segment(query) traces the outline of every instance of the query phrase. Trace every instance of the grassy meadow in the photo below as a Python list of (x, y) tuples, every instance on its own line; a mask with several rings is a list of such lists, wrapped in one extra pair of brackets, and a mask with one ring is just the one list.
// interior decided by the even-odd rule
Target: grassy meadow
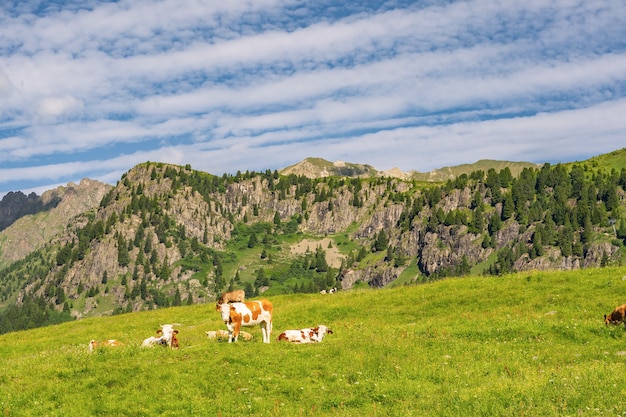
[[(247, 329), (254, 335), (253, 341), (233, 344), (206, 339), (205, 331), (225, 328), (212, 304), (173, 308), (79, 321), (0, 336), (0, 410), (3, 416), (175, 416), (186, 415), (213, 416), (559, 416), (626, 416), (626, 331), (624, 326), (605, 326), (601, 317), (626, 300), (626, 267), (571, 271), (522, 273), (501, 277), (473, 277), (379, 290), (357, 290), (328, 294), (301, 294), (270, 297), (276, 311), (271, 345), (262, 345), (260, 328)], [(275, 341), (281, 330), (305, 327), (324, 323), (335, 331), (320, 344), (292, 345)], [(181, 349), (173, 351), (162, 348), (142, 349), (138, 346), (163, 323), (178, 323)], [(116, 338), (124, 342), (124, 347), (88, 353), (87, 344), (92, 339)]]

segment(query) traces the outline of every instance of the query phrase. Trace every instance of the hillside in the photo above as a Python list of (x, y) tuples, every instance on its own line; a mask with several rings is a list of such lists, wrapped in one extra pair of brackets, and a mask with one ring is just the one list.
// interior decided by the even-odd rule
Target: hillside
[[(262, 345), (260, 328), (250, 328), (254, 340), (232, 344), (206, 339), (205, 330), (224, 329), (213, 303), (91, 319), (0, 336), (0, 355), (3, 359), (3, 372), (0, 378), (0, 405), (5, 415), (36, 416), (152, 415), (291, 416), (353, 416), (357, 415), (458, 416), (565, 416), (624, 415), (623, 393), (624, 343), (624, 326), (605, 326), (601, 317), (624, 300), (626, 268), (609, 268), (570, 271), (528, 272), (498, 277), (468, 277), (394, 289), (341, 291), (334, 295), (296, 294), (269, 297), (275, 306), (274, 330), (270, 345)], [(324, 323), (334, 331), (319, 344), (291, 345), (275, 340), (284, 329), (296, 329)], [(178, 323), (180, 350), (170, 351), (163, 348), (139, 349), (140, 342), (164, 323)], [(125, 343), (124, 347), (87, 353), (87, 343), (92, 340), (118, 339)]]
[(19, 197), (20, 193), (9, 194), (3, 198), (0, 210), (0, 218), (5, 220), (4, 228), (0, 229), (0, 266), (22, 259), (27, 255), (43, 246), (64, 230), (70, 220), (74, 217), (97, 207), (104, 196), (112, 187), (107, 184), (87, 179), (83, 179), (79, 184), (70, 183), (66, 186), (47, 191), (40, 197), (32, 194), (27, 197)]
[(526, 168), (534, 169), (542, 167), (541, 165), (525, 162), (519, 162), (488, 160), (484, 159), (471, 164), (463, 164), (455, 166), (438, 168), (430, 172), (424, 173), (416, 171), (412, 171), (408, 173), (408, 177), (419, 181), (438, 182), (443, 182), (454, 179), (462, 175), (469, 175), (473, 172), (480, 171), (487, 172), (492, 169), (498, 172), (507, 168), (515, 178)]
[[(606, 172), (599, 167), (589, 169), (581, 164), (527, 167), (514, 177), (510, 168), (478, 170), (438, 184), (380, 176), (311, 178), (301, 175), (283, 175), (271, 172), (216, 176), (186, 167), (157, 163), (143, 163), (128, 171), (100, 202), (96, 209), (74, 217), (68, 227), (43, 247), (0, 271), (0, 306), (6, 310), (0, 316), (0, 333), (64, 320), (214, 301), (218, 293), (229, 288), (243, 288), (249, 296), (316, 292), (333, 287), (345, 290), (364, 286), (378, 288), (433, 281), (446, 277), (473, 274), (500, 275), (515, 271), (587, 268), (622, 264), (625, 256), (626, 222), (626, 170)], [(36, 311), (37, 320), (22, 317)]]

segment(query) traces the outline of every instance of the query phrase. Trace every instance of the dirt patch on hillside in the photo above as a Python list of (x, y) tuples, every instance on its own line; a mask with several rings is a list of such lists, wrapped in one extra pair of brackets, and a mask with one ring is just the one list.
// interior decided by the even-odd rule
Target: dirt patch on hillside
[(332, 247), (328, 247), (332, 240), (328, 238), (323, 238), (325, 239), (317, 240), (305, 239), (296, 244), (295, 244), (290, 247), (291, 254), (304, 255), (308, 249), (312, 253), (314, 253), (319, 245), (326, 252), (326, 261), (328, 265), (334, 268), (338, 268), (341, 267), (341, 261), (346, 257), (339, 252), (334, 242), (332, 243)]

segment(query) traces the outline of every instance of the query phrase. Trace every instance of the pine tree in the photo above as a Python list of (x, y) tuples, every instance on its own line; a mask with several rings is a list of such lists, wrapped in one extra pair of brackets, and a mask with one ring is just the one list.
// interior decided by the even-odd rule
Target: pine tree
[(124, 267), (128, 266), (130, 262), (130, 257), (127, 243), (121, 234), (119, 234), (117, 243), (118, 253), (118, 262), (119, 266)]

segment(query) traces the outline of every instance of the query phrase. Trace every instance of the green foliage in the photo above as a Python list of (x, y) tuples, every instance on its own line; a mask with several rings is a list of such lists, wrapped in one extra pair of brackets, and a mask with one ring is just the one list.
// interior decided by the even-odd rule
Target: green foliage
[[(59, 313), (53, 306), (47, 304), (43, 296), (35, 299), (27, 297), (18, 305), (13, 304), (8, 306), (0, 315), (0, 334), (53, 325), (68, 321), (75, 320), (65, 309)], [(58, 294), (59, 300), (58, 304), (64, 303), (65, 299), (63, 293)]]

